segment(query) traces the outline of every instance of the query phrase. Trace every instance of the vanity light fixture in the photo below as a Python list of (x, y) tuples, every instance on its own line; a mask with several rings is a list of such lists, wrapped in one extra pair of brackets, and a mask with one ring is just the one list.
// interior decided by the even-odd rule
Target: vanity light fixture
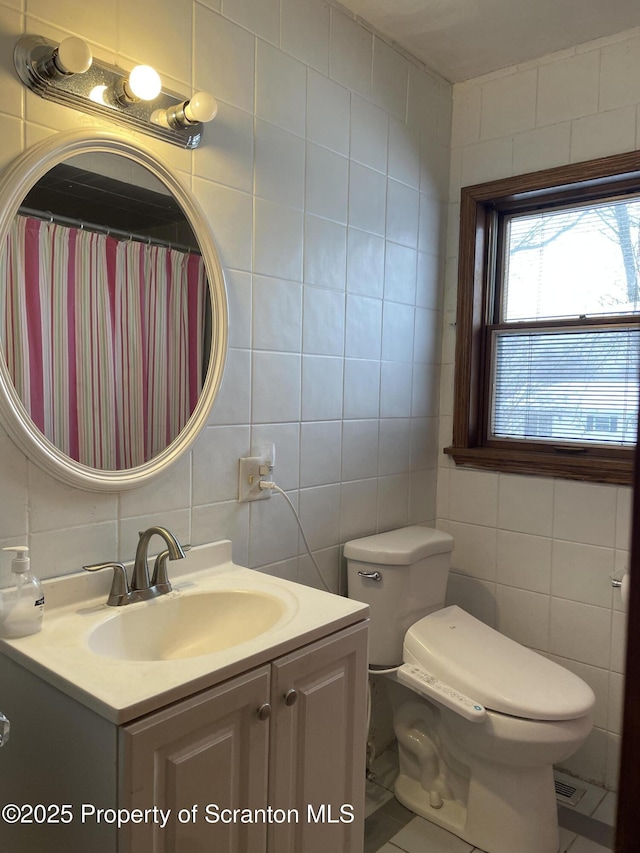
[(187, 149), (194, 149), (201, 143), (204, 123), (213, 119), (217, 111), (217, 103), (210, 94), (203, 92), (187, 97), (163, 88), (158, 74), (152, 67), (143, 65), (136, 66), (131, 73), (92, 57), (90, 48), (81, 38), (69, 37), (58, 43), (42, 36), (26, 35), (18, 41), (14, 50), (14, 64), (19, 78), (32, 92), (46, 99), (108, 120)]

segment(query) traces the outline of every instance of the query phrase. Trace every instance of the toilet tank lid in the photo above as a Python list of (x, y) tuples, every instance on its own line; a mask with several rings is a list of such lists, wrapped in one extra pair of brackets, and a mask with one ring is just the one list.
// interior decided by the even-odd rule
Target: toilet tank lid
[(414, 525), (385, 532), (350, 541), (344, 545), (344, 556), (349, 559), (383, 565), (409, 565), (425, 557), (453, 551), (453, 538), (445, 532), (420, 525)]

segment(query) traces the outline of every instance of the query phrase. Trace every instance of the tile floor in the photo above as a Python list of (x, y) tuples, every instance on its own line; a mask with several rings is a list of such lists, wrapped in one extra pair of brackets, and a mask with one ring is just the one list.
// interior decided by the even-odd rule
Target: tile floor
[[(484, 853), (445, 830), (413, 814), (398, 803), (393, 796), (393, 785), (397, 771), (397, 753), (388, 749), (374, 763), (367, 784), (367, 816), (365, 824), (365, 853), (442, 853)], [(559, 807), (560, 839), (559, 853), (611, 853), (613, 845), (613, 831), (616, 807), (616, 795), (601, 788), (579, 782), (588, 789), (576, 806), (564, 806)], [(571, 780), (562, 774), (557, 774), (561, 780)]]

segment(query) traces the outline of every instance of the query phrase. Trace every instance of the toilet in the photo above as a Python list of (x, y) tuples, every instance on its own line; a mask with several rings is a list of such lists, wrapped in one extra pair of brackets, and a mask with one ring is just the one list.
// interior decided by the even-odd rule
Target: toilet
[(422, 526), (412, 526), (351, 541), (343, 546), (347, 565), (349, 597), (370, 605), (369, 668), (387, 678), (399, 751), (399, 774), (394, 788), (397, 799), (410, 810), (444, 828), (487, 853), (557, 853), (559, 843), (553, 765), (570, 757), (591, 733), (594, 693), (582, 680), (559, 665), (505, 637), (455, 605), (444, 607), (453, 538), (447, 533)]

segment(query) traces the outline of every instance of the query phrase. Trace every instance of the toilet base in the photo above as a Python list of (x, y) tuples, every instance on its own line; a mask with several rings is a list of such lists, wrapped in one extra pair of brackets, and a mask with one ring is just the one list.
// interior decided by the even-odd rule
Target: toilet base
[(467, 803), (452, 799), (443, 799), (439, 808), (430, 806), (429, 796), (418, 781), (400, 772), (395, 785), (395, 795), (399, 802), (418, 815), (451, 832), (467, 842), (489, 853), (558, 853), (559, 837), (552, 767), (519, 769), (505, 766), (486, 774), (481, 766), (473, 768), (469, 781)]

